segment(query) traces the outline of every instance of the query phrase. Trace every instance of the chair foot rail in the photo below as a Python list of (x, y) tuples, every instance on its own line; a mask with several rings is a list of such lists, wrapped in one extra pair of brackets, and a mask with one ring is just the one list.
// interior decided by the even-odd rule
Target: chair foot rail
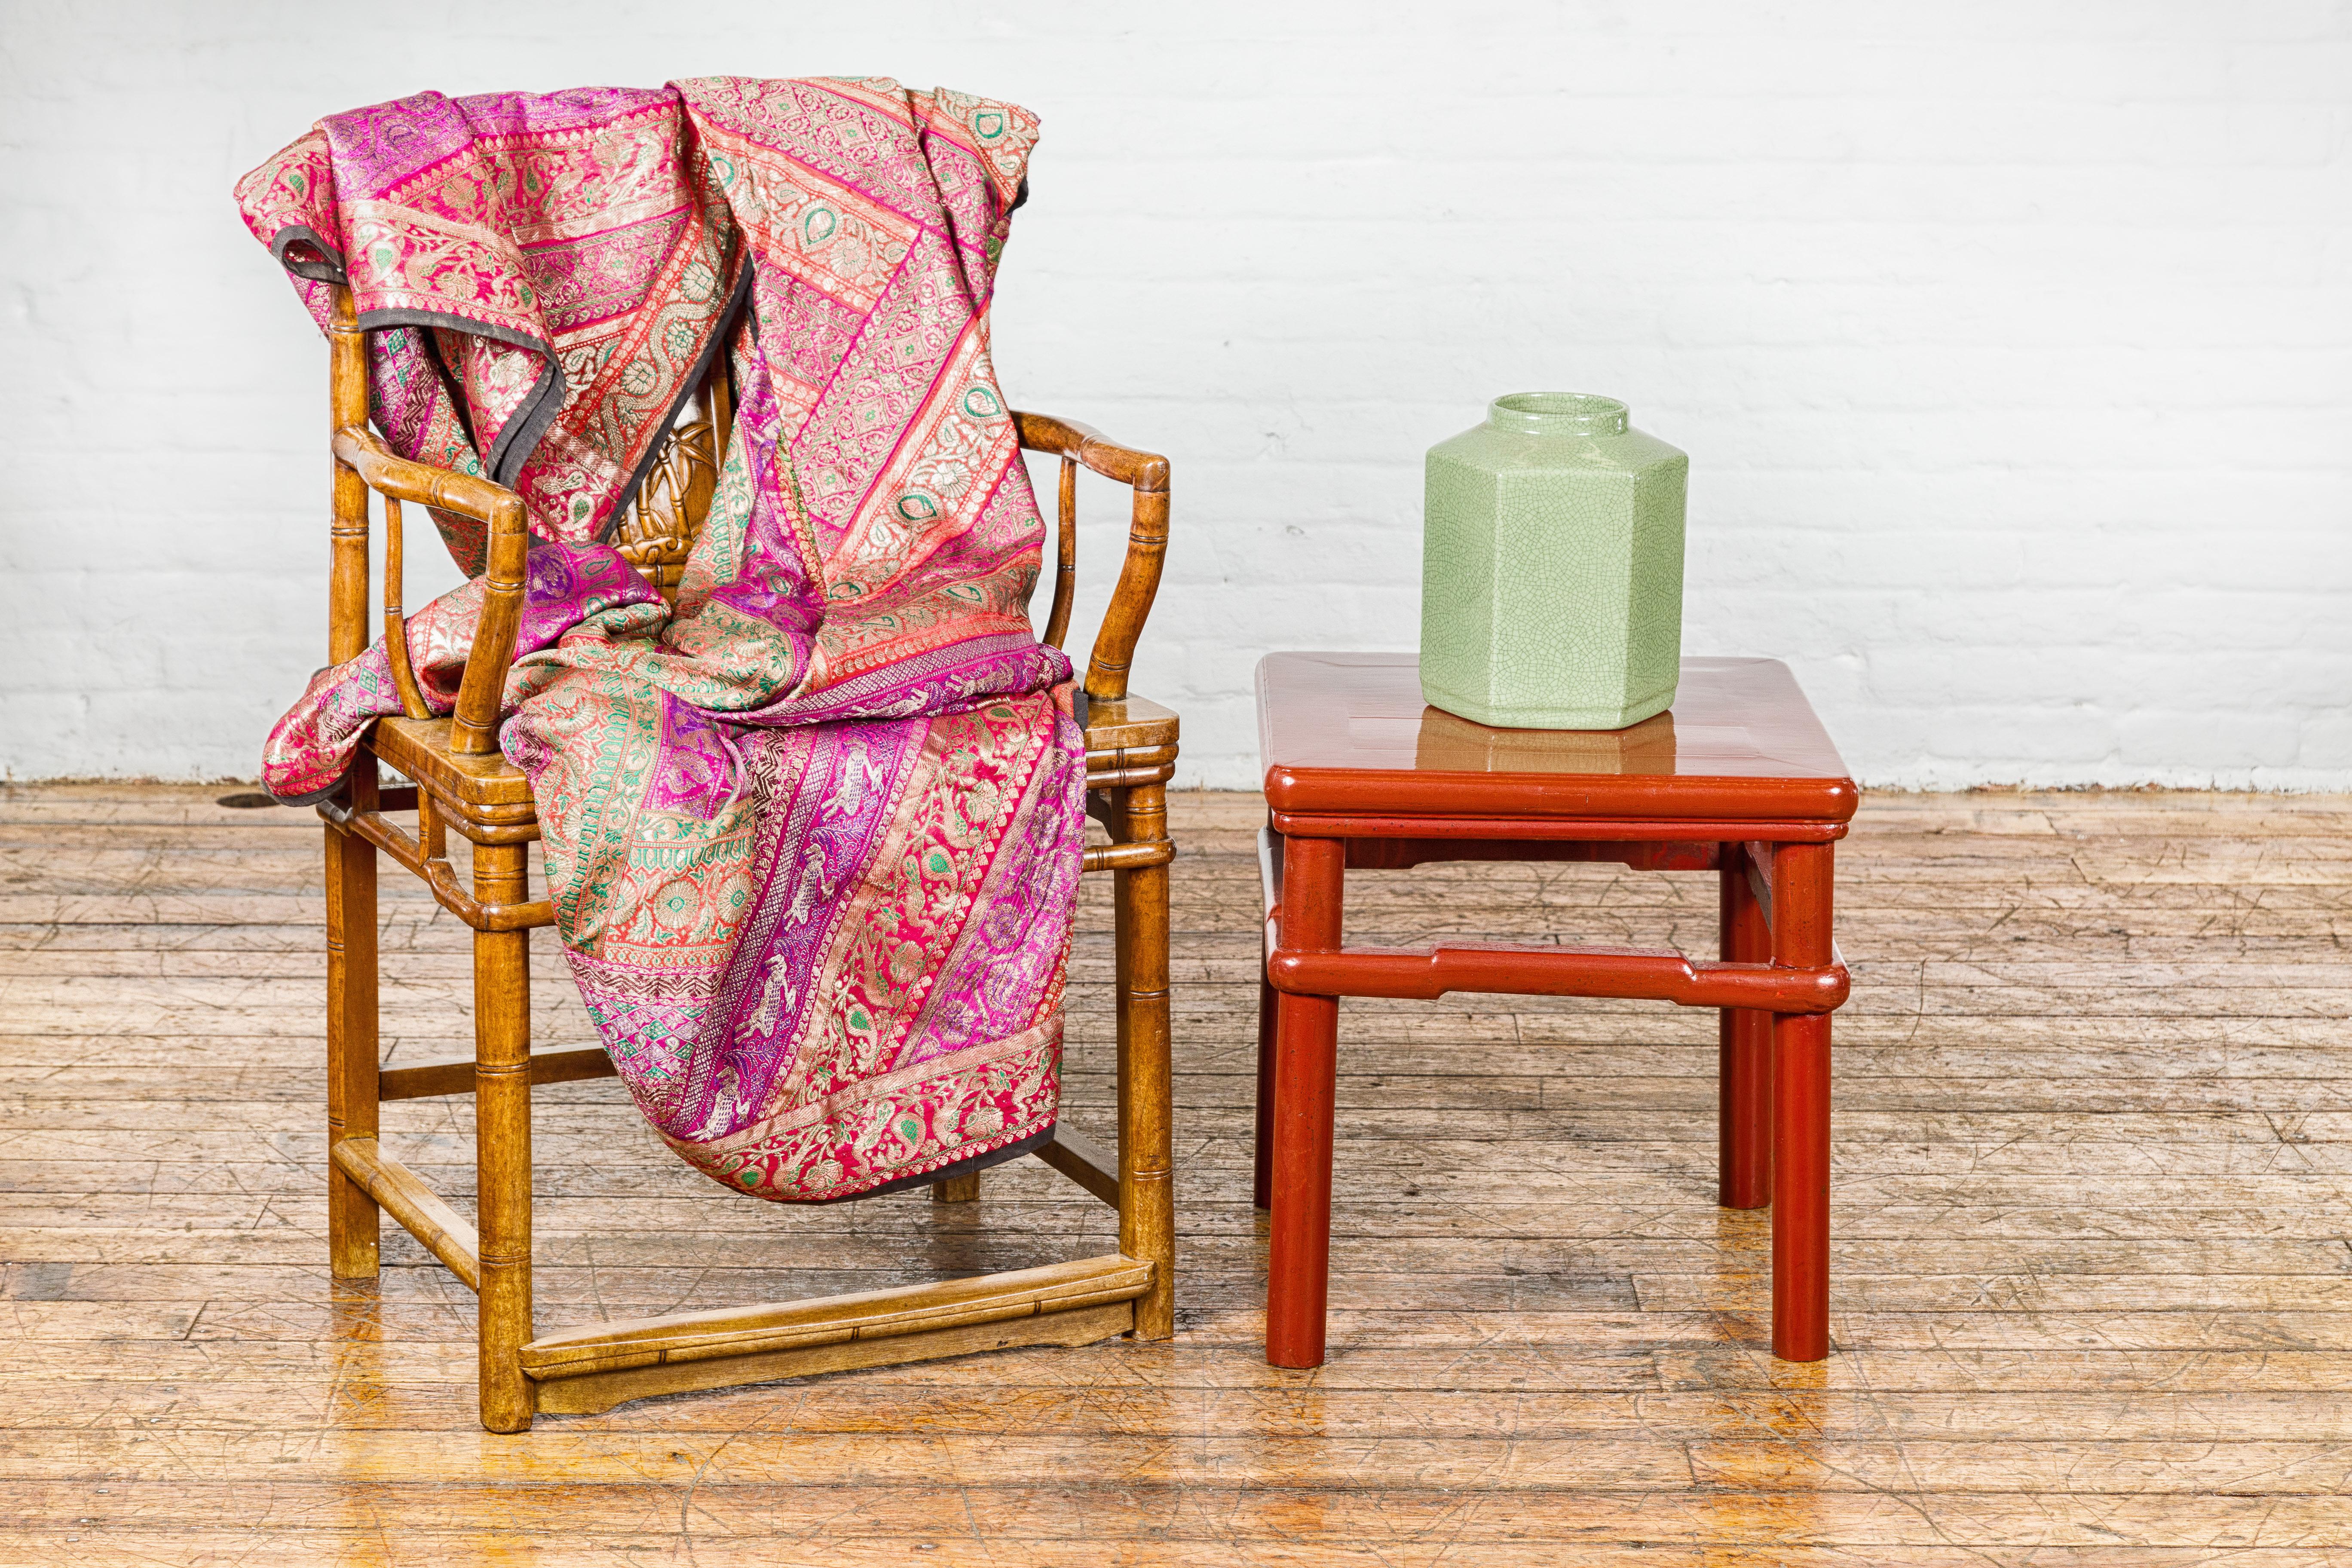
[(1808, 1014), (1832, 1012), (1848, 997), (1850, 981), (1842, 963), (1816, 968), (1692, 960), (1677, 952), (1502, 944), (1439, 943), (1422, 948), (1273, 951), (1266, 966), (1268, 981), (1279, 991), (1306, 995), (1434, 999), (1454, 991), (1660, 1000), (1692, 1006)]
[[(472, 1093), (476, 1087), (475, 1064), (470, 1058), (379, 1071), (377, 1100), (382, 1101)], [(530, 1062), (530, 1082), (534, 1086), (617, 1076), (617, 1070), (602, 1047), (533, 1054)]]
[(1080, 1346), (1127, 1333), (1134, 1327), (1135, 1305), (1125, 1300), (1010, 1319), (757, 1353), (650, 1365), (570, 1376), (535, 1384), (537, 1411), (547, 1415), (597, 1415), (630, 1400), (700, 1390), (739, 1386), (883, 1365), (897, 1365), (1027, 1346)]
[(320, 815), (337, 826), (362, 837), (427, 883), (436, 900), (476, 931), (509, 931), (554, 924), (553, 901), (543, 900), (508, 904), (484, 904), (467, 893), (447, 859), (428, 858), (423, 844), (415, 837), (385, 818), (381, 811), (357, 811), (331, 799), (318, 805)]
[(331, 1146), (331, 1161), (472, 1289), (480, 1290), (479, 1233), (409, 1168), (382, 1153), (376, 1138), (345, 1138)]
[(1117, 1210), (1119, 1203), (1119, 1186), (1116, 1155), (1068, 1124), (1059, 1123), (1051, 1141), (1032, 1152), (1034, 1157), (1066, 1175), (1094, 1196)]
[(527, 1375), (545, 1383), (589, 1374), (890, 1338), (1129, 1301), (1150, 1290), (1153, 1264), (1115, 1254), (1035, 1268), (828, 1298), (584, 1325), (546, 1335), (521, 1347), (519, 1362)]

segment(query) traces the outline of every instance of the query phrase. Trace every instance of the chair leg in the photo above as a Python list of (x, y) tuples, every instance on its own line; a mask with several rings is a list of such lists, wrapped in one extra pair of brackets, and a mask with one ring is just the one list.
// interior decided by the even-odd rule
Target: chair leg
[[(1172, 1180), (1172, 1079), (1169, 982), (1170, 951), (1169, 867), (1161, 866), (1114, 871), (1118, 1070), (1120, 1252), (1155, 1264), (1152, 1289), (1135, 1302), (1135, 1337), (1144, 1340), (1168, 1340), (1173, 1333), (1175, 1251)], [(1163, 842), (1167, 839), (1164, 784), (1133, 785), (1114, 795), (1118, 837), (1122, 842)]]
[[(1774, 1021), (1774, 1184), (1772, 1224), (1772, 1350), (1781, 1360), (1819, 1361), (1828, 1354), (1831, 1016), (1820, 1015), (1779, 1015)], [(1831, 845), (1785, 845), (1775, 853), (1772, 893), (1776, 962), (1809, 967), (1830, 963), (1833, 861)]]
[[(330, 1146), (350, 1138), (375, 1138), (378, 1133), (378, 987), (376, 851), (372, 844), (331, 824), (324, 828), (328, 980), (328, 1132)], [(373, 1279), (379, 1272), (380, 1209), (359, 1184), (331, 1161), (329, 1165), (328, 1228), (331, 1277), (338, 1279)], [(375, 793), (373, 759), (363, 754), (354, 768), (352, 790), (372, 808)]]
[(932, 1184), (930, 1190), (933, 1202), (942, 1204), (974, 1202), (980, 1197), (982, 1171), (971, 1171)]
[[(1130, 1047), (1134, 1010), (1129, 1001), (1132, 988), (1132, 949), (1135, 938), (1134, 890), (1129, 871), (1113, 870), (1114, 957), (1115, 1101), (1115, 1117), (1122, 1152), (1131, 1117)], [(1114, 842), (1127, 842), (1130, 837), (1127, 816), (1128, 789), (1105, 791), (1110, 808), (1104, 820)], [(1122, 1187), (1121, 1214), (1127, 1213)], [(1124, 1251), (1125, 1224), (1122, 1220), (1122, 1247)]]
[[(1756, 1209), (1769, 1205), (1772, 1196), (1771, 1137), (1772, 1015), (1758, 1009), (1719, 1009), (1719, 1205), (1733, 1209)], [(1748, 860), (1743, 847), (1737, 843), (1723, 845), (1719, 895), (1721, 957), (1727, 962), (1769, 963), (1772, 937), (1748, 879)]]
[[(518, 1353), (533, 1333), (530, 1049), (529, 931), (477, 931), (475, 936), (476, 1111), (481, 1282), (478, 1296), (478, 1366), (480, 1416), (484, 1427), (499, 1433), (529, 1430), (536, 1405), (536, 1386), (521, 1372)], [(526, 846), (518, 844), (475, 847), (475, 896), (487, 905), (520, 902), (526, 897)]]
[[(1310, 1368), (1325, 1361), (1339, 998), (1284, 994), (1278, 998), (1266, 1335), (1266, 1361), (1278, 1367)], [(1338, 840), (1287, 839), (1285, 846), (1285, 876), (1281, 929), (1285, 949), (1333, 950), (1340, 945), (1344, 846)]]

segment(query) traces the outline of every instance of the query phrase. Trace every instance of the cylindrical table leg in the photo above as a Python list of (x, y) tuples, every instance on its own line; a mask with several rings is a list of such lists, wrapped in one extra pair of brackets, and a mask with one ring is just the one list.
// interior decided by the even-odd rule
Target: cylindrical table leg
[(1263, 952), (1260, 969), (1254, 1146), (1253, 1201), (1256, 1209), (1269, 1208), (1272, 1190), (1271, 1163), (1274, 1128), (1276, 1047), (1279, 994), (1265, 978)]
[[(1325, 1358), (1333, 1145), (1338, 1006), (1337, 997), (1280, 994), (1277, 1014), (1267, 1321), (1267, 1361), (1274, 1365), (1300, 1369), (1320, 1365)], [(1285, 950), (1331, 950), (1340, 946), (1344, 846), (1338, 840), (1293, 839), (1286, 842), (1281, 931)]]
[[(479, 1410), (483, 1426), (497, 1432), (524, 1432), (533, 1422), (536, 1386), (520, 1369), (519, 1350), (532, 1338), (532, 1158), (530, 1123), (528, 930), (475, 933), (476, 1103), (480, 1283), (478, 1305)], [(475, 847), (475, 896), (486, 904), (521, 902), (526, 896), (526, 848), (520, 844)]]
[(1772, 1217), (1772, 1340), (1774, 1354), (1787, 1361), (1817, 1361), (1828, 1354), (1830, 1138), (1830, 1018), (1829, 1015), (1780, 1015), (1774, 1029), (1777, 1167)]
[[(1719, 1204), (1727, 1208), (1759, 1209), (1772, 1203), (1771, 1131), (1772, 1015), (1755, 1009), (1719, 1009)], [(1719, 890), (1721, 957), (1727, 962), (1769, 963), (1772, 936), (1748, 880), (1748, 861), (1743, 847), (1723, 844)]]
[[(1790, 1362), (1822, 1360), (1829, 1351), (1829, 1244), (1831, 1022), (1829, 1015), (1781, 1015), (1774, 1022), (1773, 1352)], [(1774, 955), (1782, 965), (1814, 967), (1832, 962), (1832, 848), (1827, 844), (1788, 844), (1775, 850), (1772, 888)]]

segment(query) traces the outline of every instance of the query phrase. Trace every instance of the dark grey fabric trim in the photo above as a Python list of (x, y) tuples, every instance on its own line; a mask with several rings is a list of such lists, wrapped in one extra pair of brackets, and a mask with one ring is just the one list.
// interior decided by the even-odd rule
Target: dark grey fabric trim
[(513, 418), (508, 420), (493, 450), (479, 454), (487, 476), (494, 482), (510, 488), (520, 467), (562, 405), (566, 381), (548, 342), (451, 313), (431, 311), (383, 310), (361, 312), (356, 324), (365, 331), (398, 326), (445, 327), (528, 349), (540, 354), (546, 367)]
[(870, 1189), (829, 1199), (797, 1200), (814, 1205), (853, 1202), (884, 1195), (918, 1186), (927, 1186), (1013, 1160), (1052, 1141), (1055, 1128), (1050, 1127), (1004, 1147), (963, 1160), (932, 1172), (899, 1178)]
[[(301, 278), (336, 284), (347, 284), (342, 253), (306, 226), (290, 226), (278, 231), (270, 243), (270, 253), (285, 269)], [(287, 247), (299, 241), (307, 243), (331, 260), (324, 265), (289, 260), (286, 256)]]
[[(752, 275), (751, 265), (747, 256), (739, 271), (738, 282), (712, 333), (684, 382), (661, 426), (666, 433), (708, 374), (713, 355), (724, 352), (725, 342), (749, 300)], [(667, 448), (665, 439), (654, 441), (619, 494), (606, 521), (596, 537), (599, 543), (608, 540), (629, 508), (647, 475)], [(719, 432), (719, 440), (725, 441), (728, 432)]]
[(331, 797), (343, 788), (349, 774), (348, 765), (345, 773), (326, 787), (308, 794), (298, 795), (287, 795), (272, 790), (264, 789), (278, 805), (284, 806), (298, 806), (313, 805)]
[(496, 482), (510, 489), (516, 488), (520, 471), (562, 409), (566, 393), (565, 378), (551, 352), (543, 351), (546, 367), (517, 414), (502, 428), (492, 451), (483, 456), (484, 466), (493, 476)]

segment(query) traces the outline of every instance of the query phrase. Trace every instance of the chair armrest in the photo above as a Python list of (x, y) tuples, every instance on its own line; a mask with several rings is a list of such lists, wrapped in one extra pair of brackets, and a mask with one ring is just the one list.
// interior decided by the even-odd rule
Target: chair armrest
[(1169, 484), (1169, 464), (1166, 458), (1116, 444), (1088, 426), (1050, 416), (1015, 410), (1014, 416), (1022, 447), (1072, 458), (1099, 475), (1143, 491), (1165, 493)]
[(1090, 700), (1117, 701), (1126, 697), (1133, 653), (1156, 595), (1164, 559), (1168, 531), (1170, 466), (1165, 457), (1116, 444), (1085, 425), (1044, 415), (1014, 411), (1019, 440), (1024, 448), (1053, 453), (1064, 460), (1055, 595), (1051, 630), (1065, 627), (1075, 584), (1075, 466), (1080, 466), (1134, 489), (1130, 531), (1121, 571), (1090, 655), (1084, 688)]
[(373, 489), (403, 501), (425, 504), (479, 521), (494, 528), (509, 511), (520, 525), (523, 506), (517, 493), (480, 478), (397, 456), (370, 429), (346, 426), (334, 434), (333, 449), (338, 459), (355, 468)]
[(460, 686), (450, 732), (450, 750), (460, 754), (485, 754), (495, 750), (500, 702), (520, 624), (529, 543), (524, 505), (515, 492), (484, 479), (399, 457), (362, 426), (347, 425), (334, 432), (332, 448), (337, 462), (355, 473), (367, 487), (397, 501), (424, 503), (484, 522), (488, 531), (485, 592), (474, 640)]

